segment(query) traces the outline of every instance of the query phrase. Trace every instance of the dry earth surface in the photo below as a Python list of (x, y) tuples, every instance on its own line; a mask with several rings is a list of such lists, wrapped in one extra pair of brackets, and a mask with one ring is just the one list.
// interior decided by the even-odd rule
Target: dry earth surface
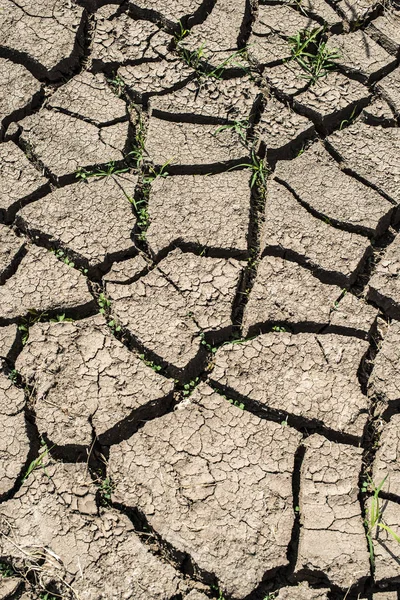
[(395, 0), (0, 0), (0, 600), (400, 600), (400, 4)]

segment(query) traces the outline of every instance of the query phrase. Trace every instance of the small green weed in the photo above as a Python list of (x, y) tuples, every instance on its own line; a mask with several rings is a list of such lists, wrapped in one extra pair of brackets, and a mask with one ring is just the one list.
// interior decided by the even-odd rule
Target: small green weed
[(374, 551), (372, 535), (375, 529), (378, 528), (385, 530), (394, 540), (400, 544), (400, 536), (395, 533), (389, 526), (384, 523), (383, 518), (383, 511), (380, 505), (379, 493), (381, 492), (383, 486), (387, 479), (388, 475), (387, 474), (377, 487), (372, 480), (365, 481), (361, 489), (364, 492), (371, 488), (373, 492), (370, 508), (366, 510), (365, 526), (366, 528), (371, 563), (374, 567)]
[(0, 564), (0, 577), (5, 578), (12, 577), (16, 575), (17, 574), (16, 572), (11, 565), (1, 561)]
[(114, 93), (119, 97), (121, 97), (125, 90), (125, 83), (122, 78), (118, 75), (117, 74), (114, 78), (110, 79), (107, 80)]
[(22, 318), (21, 322), (18, 326), (18, 330), (21, 332), (22, 338), (22, 345), (25, 345), (27, 343), (29, 336), (29, 328), (34, 324), (38, 322), (43, 318), (47, 318), (47, 313), (44, 312), (40, 313), (33, 309), (29, 309), (27, 316)]
[(40, 600), (60, 600), (61, 596), (54, 596), (56, 595), (49, 593), (51, 592), (42, 592), (39, 596)]
[(71, 322), (75, 321), (71, 318), (66, 317), (65, 314), (58, 314), (60, 315), (56, 315), (54, 318), (50, 319), (50, 322)]
[(115, 162), (116, 161), (111, 161), (103, 167), (98, 167), (91, 171), (87, 170), (86, 168), (80, 167), (75, 173), (76, 178), (85, 181), (92, 177), (105, 177), (107, 178), (113, 175), (121, 174), (129, 171), (129, 167), (118, 167)]
[(115, 489), (115, 484), (110, 477), (107, 477), (101, 481), (99, 485), (100, 497), (100, 502), (102, 506), (110, 506), (111, 502), (112, 495)]
[(272, 329), (272, 331), (277, 332), (287, 332), (287, 329), (285, 327), (281, 326), (273, 326)]
[(189, 29), (184, 28), (184, 27), (179, 19), (178, 23), (179, 29), (175, 32), (174, 36), (174, 40), (177, 47), (189, 33)]
[(175, 158), (175, 156), (165, 162), (159, 169), (155, 169), (151, 164), (149, 167), (148, 173), (144, 176), (143, 181), (144, 184), (150, 184), (156, 179), (160, 177), (165, 179), (169, 174), (168, 170), (168, 166), (172, 164)]
[(127, 158), (132, 157), (135, 165), (136, 169), (140, 169), (143, 165), (145, 152), (145, 123), (141, 114), (140, 116), (139, 114), (136, 126), (135, 135), (135, 141), (134, 146), (130, 152), (128, 153)]
[(196, 378), (187, 383), (183, 385), (183, 389), (182, 393), (184, 397), (188, 397), (193, 391), (199, 382), (199, 377), (196, 377)]
[(148, 366), (156, 372), (160, 372), (162, 369), (163, 368), (159, 365), (158, 365), (153, 361), (146, 359), (144, 354), (139, 354), (139, 358)]
[(24, 481), (28, 478), (31, 473), (40, 468), (44, 468), (43, 466), (43, 462), (45, 458), (49, 453), (51, 449), (44, 445), (43, 450), (36, 459), (33, 460), (28, 467), (27, 471), (23, 477), (22, 481)]
[(304, 29), (288, 39), (289, 44), (291, 47), (291, 59), (296, 61), (305, 72), (305, 78), (309, 80), (313, 84), (319, 79), (326, 76), (335, 66), (334, 61), (341, 57), (336, 50), (328, 48), (326, 42), (320, 38), (325, 28), (321, 27), (312, 30)]
[(249, 126), (249, 119), (243, 120), (237, 120), (230, 124), (220, 126), (215, 130), (215, 136), (224, 131), (229, 130), (234, 131), (242, 142), (245, 143), (247, 138), (247, 133)]
[(243, 163), (232, 168), (244, 167), (252, 169), (252, 175), (250, 183), (250, 187), (252, 188), (255, 186), (259, 187), (260, 189), (264, 189), (266, 185), (268, 173), (268, 169), (263, 158), (259, 157), (253, 149), (251, 153), (251, 163)]
[(104, 293), (100, 293), (98, 299), (98, 304), (100, 307), (100, 311), (99, 309), (100, 314), (104, 314), (103, 315), (107, 313), (111, 305), (111, 301), (106, 297)]
[(213, 353), (214, 355), (217, 351), (217, 348), (214, 346), (208, 343), (205, 338), (205, 334), (201, 332), (200, 337), (201, 341), (201, 345), (204, 346), (207, 351)]
[(357, 110), (357, 105), (355, 105), (348, 119), (345, 119), (341, 121), (340, 125), (339, 130), (342, 130), (344, 127), (349, 125), (353, 123)]
[(223, 76), (226, 69), (233, 66), (238, 67), (245, 72), (248, 72), (248, 67), (242, 63), (237, 63), (233, 61), (238, 57), (245, 58), (247, 51), (247, 47), (234, 52), (215, 67), (210, 67), (206, 64), (205, 43), (202, 43), (200, 47), (194, 50), (190, 50), (183, 45), (178, 45), (180, 55), (184, 62), (196, 72), (197, 78), (201, 81), (207, 79), (215, 79), (220, 80)]
[(235, 406), (241, 409), (241, 410), (245, 410), (245, 406), (244, 403), (240, 402), (237, 400), (233, 400), (229, 398), (227, 398), (230, 403)]
[(136, 200), (132, 197), (130, 201), (134, 208), (136, 216), (137, 222), (137, 226), (139, 230), (138, 239), (142, 241), (146, 240), (146, 231), (149, 225), (150, 221), (148, 210), (148, 202), (146, 197), (143, 197)]
[(55, 249), (57, 250), (51, 250), (55, 255), (56, 257), (67, 265), (73, 268), (75, 267), (75, 263), (72, 261), (66, 256), (64, 251), (60, 249)]

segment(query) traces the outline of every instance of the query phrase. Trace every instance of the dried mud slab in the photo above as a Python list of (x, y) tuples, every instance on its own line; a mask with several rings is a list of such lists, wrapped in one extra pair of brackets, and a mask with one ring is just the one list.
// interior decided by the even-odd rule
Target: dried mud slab
[(400, 49), (400, 15), (394, 6), (388, 6), (382, 15), (370, 23), (367, 29), (368, 34), (381, 44), (389, 53), (396, 55)]
[(330, 145), (344, 163), (345, 167), (355, 173), (395, 203), (400, 205), (400, 128), (392, 128), (372, 127), (360, 121), (332, 134), (328, 139)]
[(361, 392), (357, 376), (360, 363), (368, 348), (368, 343), (360, 339), (332, 334), (316, 335), (309, 333), (293, 334), (271, 332), (241, 343), (228, 343), (219, 349), (215, 356), (215, 367), (210, 376), (211, 382), (228, 394), (235, 393), (255, 404), (258, 409), (270, 409), (281, 414), (287, 414), (290, 420), (304, 425), (309, 424), (321, 426), (361, 438), (367, 418), (368, 400)]
[(374, 190), (346, 174), (340, 169), (338, 164), (325, 149), (322, 142), (318, 142), (292, 161), (280, 161), (275, 172), (275, 177), (286, 184), (305, 205), (322, 217), (337, 224), (368, 235), (380, 235), (388, 228), (394, 207)]
[(121, 13), (115, 5), (107, 5), (100, 8), (94, 15), (95, 25), (95, 31), (93, 37), (91, 56), (92, 66), (95, 71), (111, 65), (120, 65), (130, 61), (136, 61), (153, 60), (165, 55), (171, 37), (161, 30), (154, 24), (148, 21), (135, 19), (126, 13)]
[(225, 80), (214, 80), (210, 78), (200, 84), (197, 80), (192, 80), (184, 87), (168, 95), (154, 96), (150, 101), (151, 112), (157, 117), (178, 120), (180, 117), (194, 122), (198, 116), (231, 121), (242, 121), (244, 126), (244, 134), (246, 130), (247, 122), (254, 120), (256, 107), (254, 103), (261, 98), (260, 91), (248, 76), (241, 78)]
[(211, 165), (229, 163), (233, 161), (240, 162), (241, 158), (247, 164), (248, 149), (240, 144), (240, 138), (235, 132), (229, 129), (217, 133), (218, 125), (173, 122), (153, 117), (150, 118), (145, 145), (146, 153), (154, 164), (159, 166), (168, 163), (181, 172), (190, 170), (191, 166), (196, 171), (206, 172)]
[(381, 489), (385, 492), (389, 492), (400, 497), (400, 415), (394, 414), (389, 423), (384, 427), (379, 440), (379, 447), (376, 453), (373, 465), (373, 473), (372, 478), (376, 486), (380, 486), (384, 479), (386, 478)]
[(387, 249), (381, 260), (377, 265), (374, 273), (369, 283), (368, 292), (368, 297), (385, 310), (392, 318), (400, 319), (400, 235), (398, 235)]
[(90, 309), (94, 302), (93, 298), (89, 292), (85, 277), (78, 271), (57, 260), (54, 254), (42, 248), (31, 246), (27, 254), (21, 261), (15, 274), (6, 281), (4, 285), (0, 286), (0, 318), (8, 320), (27, 315), (28, 312), (32, 310), (38, 313), (57, 312), (63, 312), (67, 310), (73, 310), (77, 312), (83, 312)]
[[(24, 117), (25, 113), (38, 98), (41, 90), (41, 84), (21, 65), (15, 64), (8, 60), (0, 59), (0, 139), (2, 138), (5, 130), (11, 121)], [(1, 18), (1, 9), (0, 11), (0, 20)]]
[(80, 182), (56, 190), (42, 199), (22, 209), (18, 216), (18, 224), (32, 236), (45, 238), (47, 245), (66, 248), (73, 257), (96, 272), (103, 269), (118, 257), (122, 257), (133, 248), (132, 233), (137, 221), (126, 195), (133, 197), (138, 177), (126, 173), (121, 176), (98, 178), (92, 178), (87, 182)]
[(85, 21), (82, 8), (66, 0), (37, 0), (34, 4), (29, 0), (20, 0), (16, 2), (8, 0), (0, 0), (0, 48), (10, 56), (26, 62), (38, 77), (52, 80), (57, 79), (70, 72), (78, 63), (79, 58), (83, 52), (83, 29)]
[(389, 104), (392, 109), (395, 113), (397, 117), (400, 117), (400, 68), (397, 68), (381, 80), (377, 86), (378, 91), (379, 91)]
[[(32, 165), (23, 152), (12, 142), (8, 142), (0, 145), (0, 219), (4, 222), (9, 223), (14, 217), (16, 212), (22, 207), (37, 197), (39, 194), (44, 192), (48, 182)], [(50, 191), (50, 187), (46, 188)]]
[(3, 284), (6, 279), (13, 273), (19, 261), (23, 255), (25, 246), (25, 240), (16, 236), (10, 228), (0, 224), (0, 283)]
[(314, 325), (319, 324), (319, 328), (329, 322), (330, 314), (341, 293), (341, 289), (337, 286), (323, 284), (307, 270), (295, 263), (273, 256), (266, 256), (260, 262), (254, 284), (244, 311), (243, 324), (243, 332), (245, 336), (254, 334), (262, 323), (282, 322), (295, 324), (300, 322)]
[(9, 358), (12, 353), (14, 344), (15, 344), (17, 333), (17, 325), (11, 323), (11, 325), (0, 327), (0, 358)]
[(76, 117), (93, 122), (99, 126), (105, 126), (114, 122), (128, 119), (127, 111), (125, 102), (114, 94), (108, 85), (105, 76), (101, 74), (94, 75), (86, 71), (83, 71), (63, 86), (59, 88), (51, 97), (47, 103), (48, 108), (59, 110)]
[(314, 134), (314, 125), (305, 117), (295, 112), (287, 105), (270, 96), (266, 100), (266, 105), (263, 111), (259, 122), (256, 127), (256, 131), (259, 138), (266, 146), (268, 158), (272, 159), (287, 156), (291, 149), (299, 147), (303, 140), (310, 137)]
[(129, 122), (121, 122), (102, 128), (81, 119), (54, 110), (42, 109), (41, 111), (24, 119), (20, 124), (22, 128), (21, 139), (23, 144), (30, 150), (40, 163), (48, 169), (54, 177), (61, 181), (66, 178), (73, 179), (73, 175), (79, 168), (90, 167), (94, 165), (123, 160), (128, 133)]
[[(400, 556), (400, 544), (390, 533), (379, 527), (376, 527), (372, 534), (374, 554), (375, 571), (374, 576), (376, 582), (383, 582), (388, 579), (392, 584), (400, 582), (399, 568)], [(381, 517), (381, 522), (391, 529), (396, 536), (400, 536), (400, 504), (387, 500), (380, 499)], [(367, 504), (367, 509), (371, 511), (371, 499)]]
[(386, 591), (386, 592), (373, 593), (373, 600), (398, 600), (398, 597), (397, 592)]
[[(380, 125), (388, 127), (396, 127), (396, 122), (394, 112), (388, 102), (383, 97), (377, 96), (372, 102), (363, 109), (362, 114), (364, 121), (370, 125)], [(378, 84), (375, 88), (378, 89)], [(385, 81), (386, 77), (382, 80)]]
[(340, 56), (333, 61), (342, 68), (345, 72), (358, 77), (363, 81), (369, 81), (377, 79), (383, 75), (387, 69), (388, 70), (396, 64), (396, 59), (388, 53), (363, 31), (356, 31), (341, 35), (334, 35), (329, 38), (327, 46), (331, 50), (336, 50)]
[(400, 362), (400, 323), (397, 321), (393, 321), (390, 325), (379, 352), (374, 361), (374, 367), (369, 382), (370, 393), (376, 395), (385, 401), (395, 403), (400, 400), (400, 372), (398, 367)]
[(127, 285), (107, 283), (106, 290), (112, 302), (112, 313), (143, 347), (157, 356), (159, 360), (168, 364), (172, 374), (177, 377), (184, 377), (191, 369), (197, 358), (201, 345), (201, 334), (210, 333), (213, 340), (217, 340), (232, 327), (231, 318), (232, 307), (241, 274), (241, 264), (231, 259), (207, 258), (184, 253), (177, 249), (161, 262), (159, 266), (137, 281)]
[(242, 34), (242, 28), (251, 23), (251, 16), (246, 0), (220, 0), (215, 3), (209, 16), (201, 23), (193, 26), (182, 44), (187, 49), (195, 52), (203, 45), (203, 56), (205, 60), (212, 62), (214, 66), (223, 65), (227, 67), (234, 67), (241, 63), (241, 58), (238, 52)]
[(285, 187), (272, 180), (268, 184), (265, 214), (265, 220), (261, 233), (261, 249), (266, 253), (276, 253), (303, 263), (329, 283), (335, 283), (341, 285), (347, 285), (355, 280), (358, 272), (362, 267), (369, 252), (369, 243), (367, 239), (356, 234), (335, 228), (323, 221), (312, 216)]
[(297, 11), (293, 5), (273, 3), (266, 5), (259, 5), (257, 19), (252, 28), (253, 33), (260, 36), (267, 36), (273, 34), (278, 34), (286, 39), (296, 35), (299, 31), (307, 29), (313, 29), (319, 25), (314, 20), (303, 13), (308, 9), (303, 12)]
[(23, 390), (14, 386), (8, 377), (0, 373), (0, 487), (0, 500), (12, 490), (27, 460), (30, 445), (26, 428), (24, 411), (25, 399)]
[(313, 435), (305, 441), (306, 450), (301, 471), (300, 500), (301, 530), (296, 571), (318, 575), (322, 574), (334, 585), (346, 589), (366, 579), (370, 573), (369, 557), (360, 505), (358, 498), (358, 481), (362, 463), (362, 449), (342, 444), (333, 443), (318, 435)]
[(203, 14), (203, 0), (133, 0), (129, 0), (129, 5), (133, 14), (141, 14), (144, 18), (160, 20), (169, 26), (173, 26), (179, 21), (186, 20), (199, 12)]
[(266, 256), (260, 262), (254, 284), (244, 311), (243, 324), (243, 334), (247, 336), (259, 333), (263, 324), (281, 323), (309, 325), (310, 329), (319, 330), (325, 325), (330, 324), (337, 328), (352, 329), (353, 335), (360, 335), (367, 336), (376, 318), (378, 310), (369, 306), (351, 294), (346, 294), (339, 303), (339, 298), (342, 291), (338, 286), (323, 284), (306, 269), (293, 262), (285, 260), (279, 257)]
[(150, 269), (152, 265), (152, 262), (147, 255), (141, 253), (131, 258), (129, 258), (120, 262), (114, 262), (110, 269), (103, 277), (103, 282), (118, 283), (128, 283), (135, 278), (138, 278)]
[(209, 176), (191, 175), (158, 178), (152, 183), (148, 208), (150, 223), (146, 236), (149, 245), (156, 254), (173, 244), (178, 243), (192, 244), (201, 247), (222, 249), (232, 253), (247, 254), (251, 196), (250, 183), (250, 173), (246, 170), (237, 170)]
[(369, 0), (339, 0), (339, 2), (335, 3), (337, 8), (340, 12), (346, 19), (350, 23), (356, 22), (357, 23), (365, 19), (375, 10), (379, 3)]
[(297, 600), (328, 600), (329, 589), (316, 589), (310, 588), (307, 583), (302, 583), (295, 587), (289, 587), (281, 588), (278, 593), (276, 597), (279, 600), (294, 600), (294, 598)]
[(239, 598), (249, 594), (261, 581), (264, 574), (287, 564), (286, 554), (294, 519), (291, 481), (295, 454), (301, 435), (290, 428), (261, 420), (251, 414), (236, 407), (214, 392), (205, 384), (201, 384), (182, 408), (144, 426), (134, 437), (110, 449), (110, 471), (116, 485), (114, 500), (129, 506), (137, 506), (146, 516), (151, 526), (175, 549), (189, 555), (200, 570), (216, 575), (223, 590)]
[(194, 75), (194, 71), (179, 60), (175, 59), (169, 60), (162, 60), (155, 62), (145, 62), (141, 64), (130, 66), (123, 66), (119, 68), (117, 73), (127, 87), (127, 92), (136, 102), (146, 104), (149, 98), (155, 96), (170, 92), (185, 85)]
[(349, 118), (353, 111), (357, 107), (364, 105), (367, 101), (370, 95), (369, 89), (357, 81), (350, 79), (338, 71), (331, 70), (327, 76), (308, 88), (297, 96), (293, 97), (293, 106), (300, 112), (304, 114), (318, 124), (326, 129), (330, 129), (334, 126), (339, 126), (346, 117)]
[(36, 391), (35, 408), (37, 425), (41, 434), (57, 446), (78, 445), (90, 446), (94, 431), (101, 444), (110, 443), (110, 437), (124, 435), (126, 428), (132, 427), (142, 418), (149, 418), (165, 411), (171, 402), (173, 383), (157, 374), (113, 336), (105, 320), (101, 315), (75, 322), (39, 323), (31, 327), (29, 338), (16, 363), (16, 368)]
[(176, 571), (149, 552), (139, 539), (130, 520), (124, 515), (110, 509), (97, 510), (96, 501), (97, 487), (93, 484), (85, 464), (43, 463), (44, 468), (33, 471), (13, 499), (2, 504), (0, 512), (0, 524), (2, 535), (0, 539), (0, 553), (21, 569), (37, 564), (38, 552), (44, 558), (40, 573), (43, 583), (54, 581), (63, 598), (70, 600), (77, 597), (90, 599), (112, 597), (124, 598), (128, 590), (131, 597), (140, 600), (169, 600), (180, 595), (180, 590), (185, 587)]
[(309, 13), (312, 17), (318, 17), (324, 21), (328, 25), (333, 29), (333, 27), (341, 25), (341, 19), (337, 12), (333, 9), (329, 3), (324, 0), (302, 0), (301, 6), (305, 13)]
[(353, 329), (359, 332), (363, 332), (368, 337), (375, 325), (378, 314), (378, 310), (374, 307), (366, 303), (363, 298), (359, 298), (350, 293), (345, 293), (338, 303), (334, 303), (333, 310), (330, 316), (330, 322), (331, 326), (335, 327)]

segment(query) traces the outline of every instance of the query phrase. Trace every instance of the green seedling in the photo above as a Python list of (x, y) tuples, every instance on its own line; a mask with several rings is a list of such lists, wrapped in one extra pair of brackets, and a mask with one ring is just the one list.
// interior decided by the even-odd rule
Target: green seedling
[(357, 104), (353, 109), (353, 110), (348, 119), (345, 119), (341, 121), (340, 125), (339, 130), (342, 130), (344, 127), (353, 123), (356, 114), (357, 108)]
[(201, 345), (209, 352), (213, 353), (214, 355), (217, 351), (217, 347), (213, 346), (206, 341), (204, 333), (201, 333), (200, 336), (201, 341)]
[(234, 62), (235, 57), (244, 57), (247, 51), (247, 47), (234, 52), (215, 67), (211, 68), (207, 66), (205, 59), (205, 42), (200, 47), (194, 50), (190, 50), (183, 45), (179, 45), (180, 54), (184, 62), (196, 72), (197, 78), (201, 81), (205, 79), (214, 79), (221, 80), (226, 69), (231, 66), (238, 67), (247, 73), (248, 69), (244, 64)]
[(110, 477), (106, 477), (106, 478), (102, 480), (99, 486), (101, 502), (102, 506), (110, 506), (111, 502), (112, 495), (115, 489), (115, 484)]
[(65, 314), (59, 314), (61, 315), (57, 315), (53, 318), (49, 320), (52, 322), (73, 322), (73, 319), (71, 318), (66, 317)]
[(156, 372), (160, 372), (162, 369), (163, 368), (159, 365), (158, 365), (153, 361), (146, 359), (144, 354), (139, 354), (139, 358), (148, 366)]
[(136, 168), (139, 169), (142, 167), (144, 161), (145, 149), (145, 124), (143, 118), (139, 114), (138, 119), (136, 126), (135, 137), (135, 141), (134, 146), (130, 152), (128, 153), (127, 158), (131, 156), (133, 159)]
[(60, 596), (54, 596), (56, 595), (49, 593), (51, 592), (42, 592), (39, 597), (40, 599), (41, 600), (58, 600), (62, 597)]
[(258, 156), (254, 150), (252, 150), (251, 155), (251, 163), (243, 163), (232, 168), (235, 169), (241, 167), (251, 168), (252, 172), (252, 175), (250, 183), (250, 187), (252, 188), (256, 185), (261, 189), (265, 188), (267, 180), (268, 172), (264, 159)]
[(100, 311), (99, 309), (100, 314), (104, 314), (103, 315), (107, 313), (111, 305), (111, 301), (103, 294), (105, 293), (100, 293), (98, 299), (98, 304), (100, 307)]
[(107, 80), (114, 93), (119, 97), (121, 97), (125, 90), (125, 83), (122, 78), (118, 75), (116, 75), (113, 79), (109, 79)]
[(245, 143), (247, 138), (247, 133), (249, 126), (249, 120), (248, 119), (244, 120), (236, 120), (231, 124), (223, 125), (217, 128), (215, 132), (215, 136), (222, 132), (228, 130), (234, 131), (237, 134), (241, 141)]
[(195, 379), (183, 385), (183, 389), (182, 393), (184, 397), (186, 397), (190, 396), (190, 395), (199, 382), (199, 377), (196, 377)]
[(21, 332), (22, 338), (22, 345), (25, 345), (27, 343), (29, 336), (29, 328), (34, 324), (38, 322), (43, 318), (47, 318), (47, 313), (44, 312), (40, 313), (33, 309), (29, 309), (26, 317), (22, 318), (21, 322), (18, 326), (18, 330)]
[(373, 532), (378, 528), (387, 532), (396, 542), (400, 544), (400, 536), (395, 533), (383, 520), (383, 511), (380, 505), (380, 500), (379, 495), (388, 476), (387, 474), (377, 487), (372, 480), (363, 483), (362, 491), (367, 491), (367, 489), (372, 488), (373, 493), (370, 508), (366, 510), (365, 526), (366, 528), (371, 563), (374, 567), (374, 561)]
[(117, 324), (117, 323), (114, 318), (107, 323), (107, 325), (114, 331), (112, 332), (117, 333), (121, 331), (121, 326)]
[(44, 446), (44, 451), (35, 459), (31, 462), (22, 480), (23, 481), (24, 481), (28, 478), (31, 473), (40, 468), (43, 468), (43, 462), (46, 456), (47, 456), (51, 449), (47, 448), (47, 446)]
[(51, 250), (55, 255), (56, 257), (67, 265), (73, 268), (75, 267), (75, 263), (72, 261), (66, 256), (64, 251), (60, 249), (55, 249), (57, 250)]
[(146, 231), (150, 223), (150, 219), (147, 204), (148, 206), (147, 198), (141, 198), (137, 200), (132, 197), (130, 201), (134, 208), (136, 216), (137, 221), (137, 225), (140, 231), (138, 238), (139, 240), (144, 241), (146, 237)]
[(115, 162), (116, 161), (112, 161), (108, 163), (103, 167), (100, 167), (91, 171), (87, 170), (86, 168), (80, 167), (75, 173), (76, 178), (86, 182), (89, 178), (96, 177), (100, 178), (105, 177), (107, 178), (113, 175), (121, 174), (129, 171), (129, 167), (118, 167)]
[(245, 406), (244, 403), (240, 402), (237, 400), (233, 400), (228, 398), (228, 401), (233, 405), (241, 409), (241, 410), (245, 410)]
[(279, 332), (287, 332), (287, 329), (285, 327), (281, 326), (273, 326), (272, 329), (272, 331)]
[(148, 174), (143, 178), (143, 184), (151, 184), (155, 179), (160, 178), (166, 178), (169, 174), (168, 170), (168, 166), (172, 164), (175, 158), (175, 156), (165, 162), (157, 171), (154, 167), (150, 165)]
[(325, 41), (321, 40), (321, 35), (325, 28), (321, 27), (311, 30), (307, 29), (300, 31), (295, 35), (287, 39), (291, 48), (291, 60), (295, 60), (306, 73), (305, 78), (309, 80), (312, 85), (319, 79), (326, 76), (335, 66), (334, 61), (340, 58), (340, 54), (334, 49), (329, 49)]
[(0, 577), (5, 578), (12, 577), (16, 575), (16, 571), (12, 568), (12, 566), (4, 562), (0, 562)]
[(179, 19), (178, 24), (179, 28), (176, 32), (174, 36), (174, 40), (176, 45), (178, 46), (189, 33), (189, 29), (184, 28), (181, 21)]

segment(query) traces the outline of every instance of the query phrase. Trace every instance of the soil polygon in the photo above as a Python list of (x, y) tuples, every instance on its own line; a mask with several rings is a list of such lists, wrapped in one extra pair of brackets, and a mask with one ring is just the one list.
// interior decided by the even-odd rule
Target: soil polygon
[(398, 234), (379, 261), (369, 283), (368, 293), (368, 297), (385, 310), (391, 316), (400, 320), (400, 237)]
[[(228, 343), (218, 350), (215, 356), (215, 367), (210, 376), (212, 382), (229, 395), (233, 392), (250, 401), (261, 409), (271, 409), (276, 413), (287, 416), (289, 422), (318, 424), (331, 429), (358, 437), (362, 435), (367, 416), (367, 398), (362, 394), (357, 376), (358, 369), (368, 346), (367, 341), (333, 334), (316, 335), (309, 333), (296, 334), (271, 332), (241, 343)], [(296, 380), (296, 388), (291, 384)]]
[(39, 96), (41, 85), (22, 65), (15, 64), (8, 60), (0, 59), (0, 88), (1, 92), (0, 101), (0, 138), (2, 137), (5, 129), (11, 121), (23, 117), (25, 112)]
[(385, 336), (379, 352), (375, 359), (372, 373), (369, 382), (370, 392), (385, 400), (383, 401), (397, 403), (400, 399), (400, 373), (398, 367), (400, 359), (400, 322), (396, 321), (392, 321)]
[(233, 253), (247, 253), (251, 195), (250, 184), (250, 175), (248, 170), (236, 170), (210, 176), (193, 175), (177, 176), (157, 179), (152, 183), (148, 207), (150, 223), (146, 236), (150, 247), (156, 254), (175, 243), (181, 243), (196, 245), (200, 248), (218, 248)]
[[(234, 406), (202, 383), (182, 409), (145, 425), (135, 437), (111, 448), (110, 467), (116, 486), (114, 498), (128, 506), (138, 506), (146, 515), (152, 527), (169, 543), (178, 550), (189, 555), (200, 569), (215, 573), (224, 589), (236, 597), (242, 597), (250, 592), (261, 580), (265, 572), (287, 564), (286, 554), (294, 519), (291, 482), (295, 452), (301, 436), (290, 428), (262, 420)], [(164, 518), (168, 509), (168, 521)]]

